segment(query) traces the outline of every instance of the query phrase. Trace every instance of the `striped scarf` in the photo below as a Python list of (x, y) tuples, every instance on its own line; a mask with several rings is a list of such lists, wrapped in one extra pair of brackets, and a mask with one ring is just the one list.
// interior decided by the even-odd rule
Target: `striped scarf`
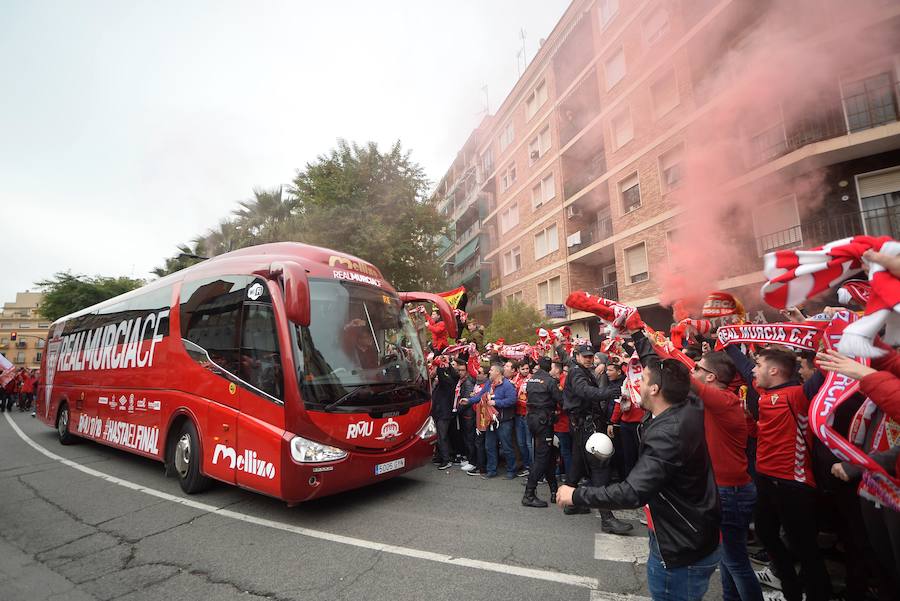
[(839, 240), (808, 250), (783, 250), (765, 254), (764, 273), (768, 280), (762, 287), (763, 298), (771, 306), (781, 309), (798, 305), (824, 291), (831, 289), (847, 278), (865, 272), (872, 288), (864, 317), (848, 326), (836, 349), (851, 356), (872, 358), (881, 356), (886, 352), (874, 346), (873, 341), (880, 329), (886, 326), (885, 342), (891, 345), (900, 344), (900, 281), (880, 265), (864, 263), (861, 256), (868, 250), (875, 250), (893, 256), (900, 255), (900, 243), (888, 237), (857, 236)]

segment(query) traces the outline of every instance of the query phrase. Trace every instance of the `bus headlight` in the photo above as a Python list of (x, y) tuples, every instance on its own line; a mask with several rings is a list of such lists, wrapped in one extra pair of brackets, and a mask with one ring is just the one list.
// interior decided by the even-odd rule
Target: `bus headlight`
[(341, 460), (347, 457), (348, 453), (341, 449), (306, 439), (296, 435), (291, 441), (291, 454), (294, 461), (301, 463), (317, 463)]
[(437, 432), (435, 423), (432, 417), (430, 415), (427, 420), (420, 429), (417, 434), (421, 439), (426, 440), (437, 436)]

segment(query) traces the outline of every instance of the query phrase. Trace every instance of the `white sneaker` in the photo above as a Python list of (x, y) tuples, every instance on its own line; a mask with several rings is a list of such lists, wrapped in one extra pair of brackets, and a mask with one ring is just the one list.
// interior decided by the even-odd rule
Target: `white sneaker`
[(462, 471), (469, 472), (475, 469), (476, 466), (467, 461), (461, 465), (460, 468)]
[(781, 591), (771, 590), (763, 590), (763, 597), (764, 601), (786, 601), (785, 597)]
[(773, 573), (769, 567), (767, 567), (762, 570), (755, 571), (756, 576), (761, 585), (776, 589), (781, 590), (781, 580)]

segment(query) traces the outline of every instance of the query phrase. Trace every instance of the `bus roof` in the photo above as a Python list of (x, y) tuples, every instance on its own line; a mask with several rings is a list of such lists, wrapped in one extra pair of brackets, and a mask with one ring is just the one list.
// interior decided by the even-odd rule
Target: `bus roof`
[(385, 280), (379, 269), (370, 263), (355, 256), (325, 248), (297, 242), (277, 242), (243, 248), (210, 258), (199, 263), (153, 281), (144, 286), (57, 319), (54, 324), (103, 309), (195, 276), (223, 274), (249, 274), (267, 267), (274, 262), (288, 260), (298, 262), (312, 277), (325, 277), (338, 279), (338, 273), (349, 273), (380, 282), (379, 287), (390, 292), (395, 292), (392, 286)]

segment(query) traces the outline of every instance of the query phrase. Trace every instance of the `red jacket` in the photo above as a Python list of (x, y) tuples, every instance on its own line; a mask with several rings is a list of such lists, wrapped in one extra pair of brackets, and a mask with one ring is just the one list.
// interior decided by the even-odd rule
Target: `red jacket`
[(640, 423), (643, 419), (645, 415), (645, 410), (632, 402), (630, 408), (623, 413), (621, 409), (621, 398), (615, 400), (615, 405), (611, 419), (611, 423), (618, 423), (622, 422), (627, 423)]
[(734, 486), (743, 486), (751, 481), (748, 471), (748, 462), (746, 452), (748, 433), (748, 423), (740, 398), (731, 391), (708, 385), (694, 380), (692, 386), (704, 403), (704, 421), (705, 435), (716, 482), (719, 487)]
[(900, 353), (881, 343), (879, 347), (890, 351), (886, 356), (872, 360), (872, 368), (880, 370), (863, 378), (860, 382), (860, 390), (882, 409), (885, 414), (896, 421), (900, 421), (900, 376)]
[(432, 345), (437, 350), (441, 350), (448, 346), (448, 335), (446, 325), (443, 321), (434, 322), (430, 315), (426, 315), (427, 326), (431, 333), (433, 338)]

